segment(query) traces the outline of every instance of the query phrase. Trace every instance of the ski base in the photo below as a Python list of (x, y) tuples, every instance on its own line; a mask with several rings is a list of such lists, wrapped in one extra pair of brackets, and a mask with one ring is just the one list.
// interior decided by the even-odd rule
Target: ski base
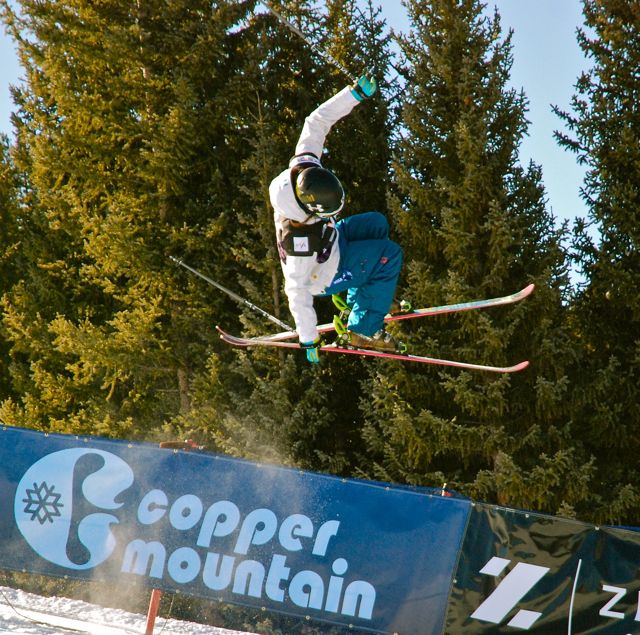
[[(333, 345), (327, 345), (319, 348), (321, 352), (347, 354), (420, 363), (479, 371), (484, 371), (498, 373), (512, 373), (521, 371), (529, 366), (529, 361), (524, 361), (512, 366), (503, 367), (462, 362), (436, 358), (397, 353), (393, 353), (364, 349), (341, 347)], [(262, 346), (295, 349), (302, 349), (298, 343), (264, 338), (244, 338), (231, 335), (216, 326), (222, 340), (229, 344), (240, 347)]]

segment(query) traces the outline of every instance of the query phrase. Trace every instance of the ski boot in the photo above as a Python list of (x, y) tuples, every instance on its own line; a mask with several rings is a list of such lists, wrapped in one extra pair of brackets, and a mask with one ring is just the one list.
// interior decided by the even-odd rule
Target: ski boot
[[(332, 294), (332, 300), (334, 305), (340, 312), (338, 316), (342, 322), (346, 322), (347, 319), (351, 311), (351, 308), (339, 294)], [(389, 308), (389, 315), (396, 315), (409, 313), (412, 309), (412, 306), (410, 302), (404, 299), (400, 300), (394, 299)]]
[(343, 347), (347, 347), (391, 353), (398, 353), (405, 354), (407, 351), (407, 346), (402, 342), (397, 341), (394, 337), (383, 328), (371, 336), (366, 336), (349, 330), (339, 316), (335, 316), (333, 321), (337, 336), (336, 342), (336, 346)]
[(398, 353), (405, 354), (407, 351), (407, 346), (402, 342), (398, 341), (389, 333), (383, 328), (371, 336), (367, 336), (352, 331), (348, 331), (349, 345), (355, 348), (362, 349), (372, 350), (389, 353)]

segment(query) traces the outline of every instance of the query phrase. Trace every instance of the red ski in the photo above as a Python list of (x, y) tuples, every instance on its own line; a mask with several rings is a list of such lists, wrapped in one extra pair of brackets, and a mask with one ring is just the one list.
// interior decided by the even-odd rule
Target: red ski
[[(470, 363), (401, 353), (391, 353), (332, 344), (320, 347), (319, 351), (391, 359), (466, 369), (499, 373), (511, 373), (520, 371), (528, 367), (529, 361), (524, 361), (512, 366), (503, 367)], [(518, 302), (529, 296), (536, 287), (532, 284), (513, 294), (494, 298), (420, 309), (404, 313), (385, 316), (386, 322), (487, 308), (511, 304)], [(286, 341), (297, 337), (297, 332), (290, 330), (267, 336), (248, 338), (234, 336), (227, 333), (217, 326), (221, 339), (232, 345), (242, 347), (260, 346), (298, 349), (302, 348), (298, 343)], [(334, 324), (330, 323), (318, 326), (319, 333), (327, 333), (335, 330)]]
[[(513, 366), (503, 367), (475, 364), (442, 359), (397, 353), (390, 353), (365, 349), (349, 348), (329, 345), (320, 347), (320, 351), (325, 352), (357, 355), (413, 362), (452, 367), (470, 370), (485, 371), (497, 373), (511, 373), (521, 371), (530, 364), (527, 360)], [(232, 345), (242, 347), (262, 346), (295, 349), (301, 349), (300, 344), (293, 342), (281, 341), (265, 338), (244, 338), (231, 335), (225, 332), (218, 325), (217, 329), (222, 340)]]
[[(493, 298), (419, 309), (405, 313), (390, 315), (385, 316), (385, 322), (411, 319), (415, 318), (468, 311), (512, 304), (516, 303), (526, 298), (534, 291), (535, 285), (531, 284), (514, 294)], [(297, 334), (294, 330), (289, 330), (266, 336), (262, 336), (255, 338), (250, 338), (254, 341), (275, 342), (296, 338)], [(335, 329), (333, 322), (317, 326), (320, 334), (334, 331)]]

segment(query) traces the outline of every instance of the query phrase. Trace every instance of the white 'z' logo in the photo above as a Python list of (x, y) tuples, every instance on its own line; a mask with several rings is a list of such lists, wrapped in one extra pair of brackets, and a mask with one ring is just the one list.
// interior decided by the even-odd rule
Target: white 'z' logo
[[(504, 578), (493, 592), (476, 610), (470, 617), (483, 621), (499, 624), (516, 605), (542, 578), (550, 569), (545, 567), (523, 563), (518, 563)], [(534, 611), (521, 610), (509, 621), (508, 626), (528, 630), (542, 614)], [(480, 573), (497, 577), (510, 564), (510, 560), (494, 557), (481, 569)]]

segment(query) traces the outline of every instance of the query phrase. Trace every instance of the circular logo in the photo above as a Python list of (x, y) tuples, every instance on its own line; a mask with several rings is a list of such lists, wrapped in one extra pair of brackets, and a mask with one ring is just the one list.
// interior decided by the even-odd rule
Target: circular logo
[(41, 458), (28, 469), (18, 484), (14, 505), (14, 512), (17, 525), (25, 540), (40, 556), (57, 565), (74, 570), (85, 570), (93, 568), (105, 561), (115, 549), (116, 541), (110, 527), (119, 522), (117, 517), (99, 510), (114, 511), (123, 505), (114, 500), (133, 484), (134, 478), (133, 472), (127, 463), (113, 453), (92, 449), (73, 448), (52, 453)]

